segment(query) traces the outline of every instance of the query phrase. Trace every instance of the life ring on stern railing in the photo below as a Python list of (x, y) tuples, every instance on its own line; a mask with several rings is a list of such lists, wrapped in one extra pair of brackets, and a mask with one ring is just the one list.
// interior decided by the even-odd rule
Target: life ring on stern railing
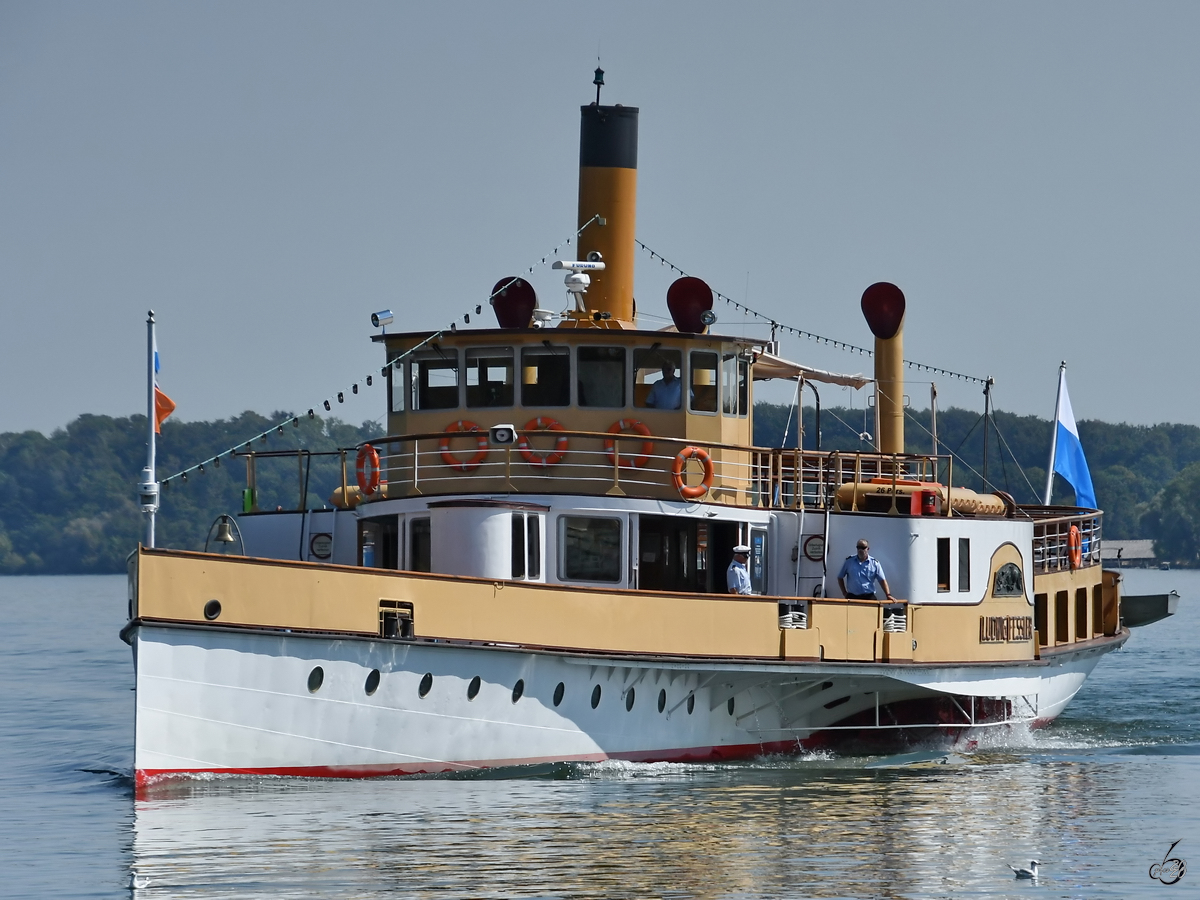
[(1068, 552), (1070, 567), (1073, 570), (1080, 568), (1082, 563), (1082, 537), (1079, 528), (1075, 525), (1071, 525), (1067, 537)]
[[(671, 472), (674, 485), (684, 499), (696, 499), (708, 492), (711, 487), (715, 472), (714, 467), (710, 454), (702, 448), (690, 446), (680, 451), (673, 461)], [(683, 471), (687, 461), (693, 458), (699, 460), (703, 467), (703, 476), (700, 484), (693, 486), (686, 485), (683, 475)]]
[[(548, 467), (556, 465), (562, 461), (568, 448), (569, 441), (565, 435), (558, 435), (553, 450), (543, 455), (531, 449), (528, 439), (529, 435), (522, 435), (517, 445), (522, 457), (531, 465), (539, 467)], [(553, 418), (543, 417), (538, 417), (527, 422), (524, 428), (526, 432), (538, 430), (545, 431), (556, 431), (560, 432), (564, 430), (562, 424)]]
[[(478, 425), (468, 420), (458, 420), (445, 428), (439, 447), (442, 459), (445, 464), (461, 471), (468, 472), (478, 468), (485, 458), (488, 450), (488, 437), (486, 433), (481, 433)], [(450, 441), (452, 436), (459, 433), (472, 433), (478, 433), (477, 444), (477, 452), (467, 461), (459, 460), (450, 450)]]
[[(649, 437), (651, 433), (648, 427), (638, 420), (632, 420), (620, 419), (608, 428), (609, 434), (620, 435), (628, 431), (633, 432), (644, 437)], [(645, 467), (654, 449), (654, 442), (646, 439), (642, 444), (641, 453), (635, 456), (622, 458), (621, 467)], [(614, 449), (615, 439), (605, 440), (604, 449), (611, 463), (615, 458)]]
[(369, 496), (377, 490), (380, 484), (380, 460), (378, 452), (371, 444), (367, 443), (359, 449), (356, 461), (356, 470), (357, 482), (364, 496)]

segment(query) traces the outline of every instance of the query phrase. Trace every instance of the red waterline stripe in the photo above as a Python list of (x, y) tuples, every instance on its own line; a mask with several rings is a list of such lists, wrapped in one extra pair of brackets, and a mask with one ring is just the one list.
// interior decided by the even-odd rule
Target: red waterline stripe
[(788, 740), (729, 746), (587, 754), (583, 755), (427, 763), (326, 766), (160, 769), (136, 769), (135, 784), (139, 789), (166, 780), (180, 779), (203, 775), (231, 776), (240, 775), (359, 779), (401, 775), (434, 774), (492, 768), (563, 762), (597, 762), (609, 759), (642, 762), (706, 762), (748, 759), (764, 754), (794, 751), (799, 747), (796, 740)]

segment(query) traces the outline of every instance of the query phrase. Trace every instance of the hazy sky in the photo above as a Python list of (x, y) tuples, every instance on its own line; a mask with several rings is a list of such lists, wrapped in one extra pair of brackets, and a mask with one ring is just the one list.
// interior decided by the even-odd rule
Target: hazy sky
[[(57, 428), (84, 412), (124, 415), (144, 411), (145, 310), (158, 312), (163, 385), (187, 420), (312, 407), (382, 363), (368, 314), (390, 306), (405, 329), (439, 328), (485, 300), (493, 283), (538, 261), (575, 228), (580, 105), (590, 102), (597, 52), (607, 75), (604, 102), (640, 106), (639, 238), (722, 293), (809, 331), (864, 345), (871, 339), (857, 306), (863, 288), (880, 279), (898, 283), (907, 294), (906, 357), (997, 380), (996, 405), (1020, 413), (1052, 414), (1057, 364), (1067, 359), (1074, 409), (1079, 419), (1200, 422), (1196, 341), (1200, 3), (969, 3), (80, 3), (0, 2), (0, 432)], [(820, 367), (869, 372), (871, 361), (788, 337), (783, 354)], [(640, 311), (664, 316), (668, 271), (641, 255), (635, 282)], [(376, 388), (336, 411), (353, 422), (383, 414), (383, 398)], [(562, 309), (561, 275), (542, 268), (531, 279), (547, 308)], [(979, 388), (938, 379), (941, 402), (980, 407)], [(722, 304), (718, 331), (759, 334)], [(913, 406), (926, 406), (929, 376), (910, 375)], [(828, 388), (825, 403), (850, 402), (850, 393)]]

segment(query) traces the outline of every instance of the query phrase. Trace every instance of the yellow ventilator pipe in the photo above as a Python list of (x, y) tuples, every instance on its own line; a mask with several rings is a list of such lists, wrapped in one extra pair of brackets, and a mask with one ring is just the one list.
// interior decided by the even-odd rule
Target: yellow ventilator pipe
[(877, 447), (881, 453), (905, 453), (904, 428), (903, 322), (906, 304), (903, 293), (895, 284), (880, 282), (869, 286), (862, 295), (861, 308), (875, 339), (874, 358), (875, 362), (876, 404), (878, 423)]

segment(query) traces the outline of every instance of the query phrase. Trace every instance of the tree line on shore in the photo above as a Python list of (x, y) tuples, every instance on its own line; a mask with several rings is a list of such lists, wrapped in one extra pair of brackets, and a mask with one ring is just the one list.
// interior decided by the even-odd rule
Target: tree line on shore
[[(35, 431), (0, 434), (0, 574), (114, 573), (122, 571), (127, 556), (144, 534), (144, 519), (137, 506), (136, 485), (145, 462), (145, 418), (84, 415), (48, 436)], [(1088, 420), (1078, 423), (1099, 503), (1105, 512), (1105, 538), (1153, 538), (1159, 558), (1180, 565), (1200, 565), (1200, 427), (1175, 424), (1137, 426)], [(987, 423), (975, 412), (952, 408), (937, 413), (939, 452), (955, 454), (954, 484), (982, 490), (1005, 490), (1022, 503), (1042, 502), (1052, 423), (1037, 417), (998, 412)], [(321, 508), (342, 479), (337, 450), (381, 435), (376, 421), (354, 426), (334, 418), (302, 417), (255, 446), (256, 451), (305, 449), (314, 454), (300, 467), (295, 457), (259, 460), (256, 469), (259, 507), (296, 508), (303, 490), (309, 508)], [(225, 457), (221, 464), (173, 481), (163, 492), (156, 532), (158, 546), (200, 550), (217, 515), (240, 511), (247, 476), (243, 459)], [(158, 443), (158, 476), (164, 478), (237, 445), (291, 416), (281, 411), (266, 417), (249, 412), (213, 422), (166, 421)], [(755, 407), (755, 443), (759, 446), (817, 447), (816, 410), (804, 407), (802, 436), (792, 408), (762, 403)], [(820, 448), (825, 451), (868, 449), (873, 423), (863, 410), (834, 407), (821, 411)], [(929, 411), (906, 411), (906, 445), (909, 452), (933, 452)], [(1056, 478), (1054, 503), (1073, 503), (1070, 486)]]

